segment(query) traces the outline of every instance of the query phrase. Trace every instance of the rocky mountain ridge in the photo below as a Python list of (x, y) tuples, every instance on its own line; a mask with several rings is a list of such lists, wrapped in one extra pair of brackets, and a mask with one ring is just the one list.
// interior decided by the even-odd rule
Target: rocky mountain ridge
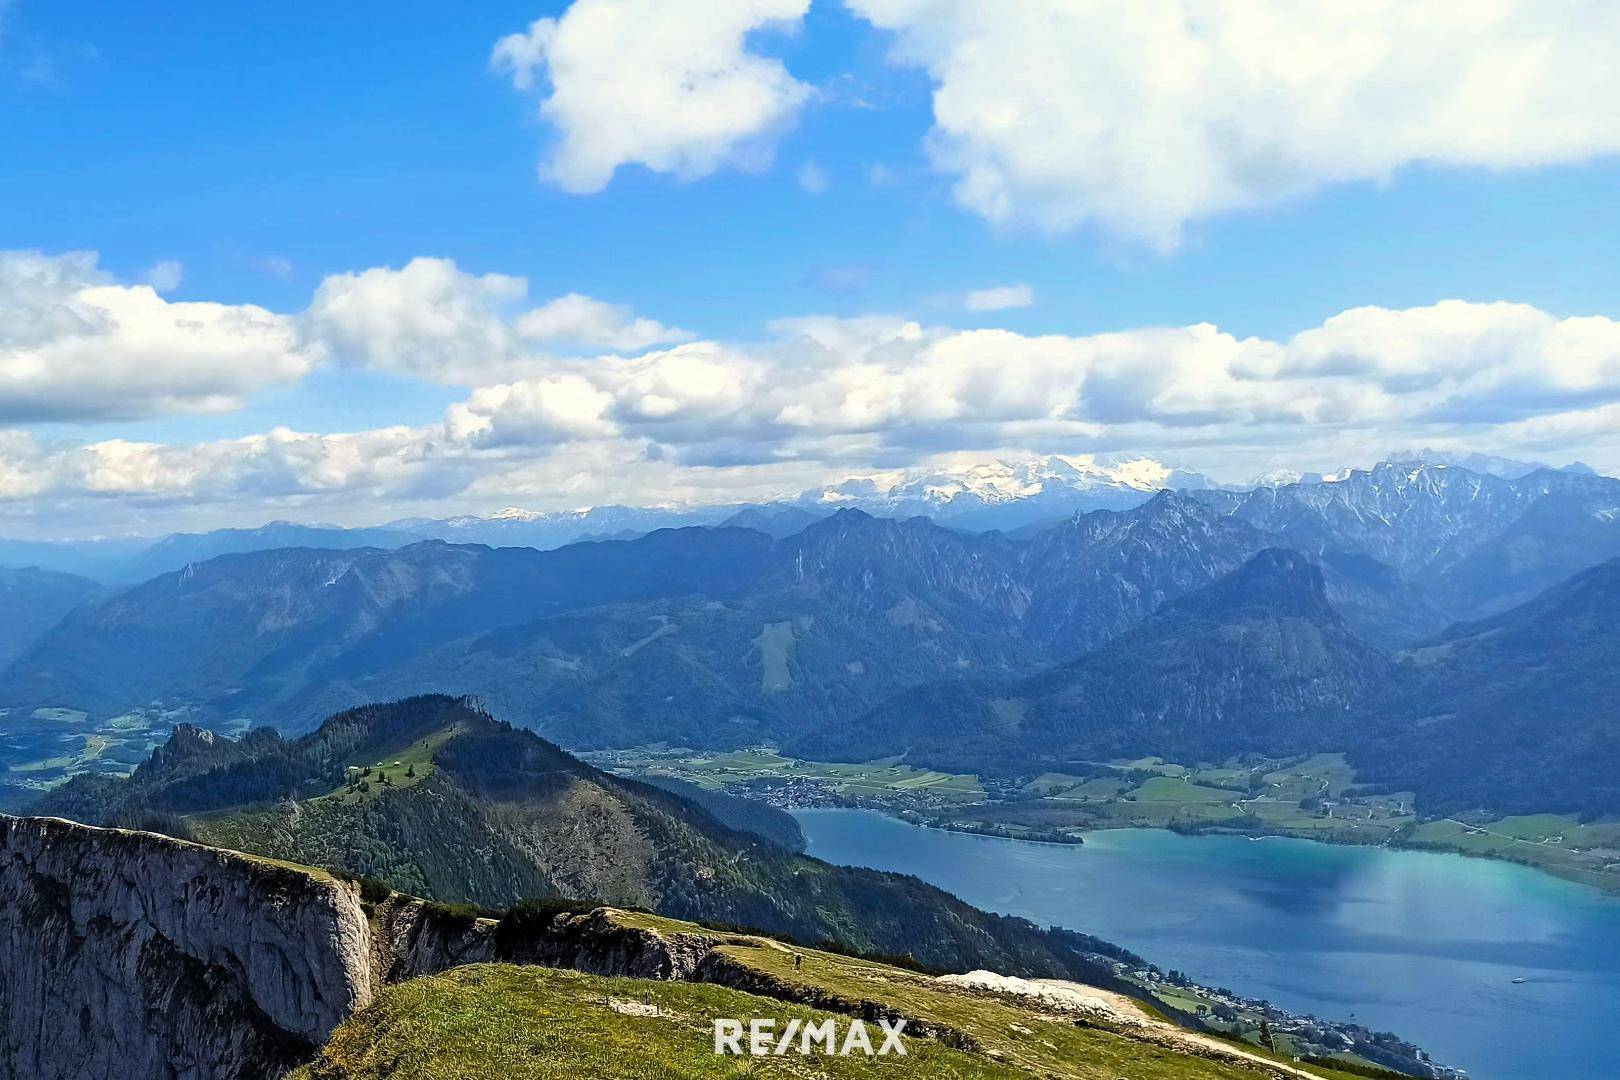
[(1019, 455), (988, 459), (978, 457), (859, 476), (758, 502), (645, 506), (602, 505), (547, 512), (510, 506), (486, 515), (404, 518), (379, 525), (349, 527), (276, 521), (254, 528), (224, 528), (202, 533), (177, 533), (158, 539), (125, 538), (60, 542), (0, 540), (0, 567), (35, 566), (86, 575), (106, 583), (132, 584), (222, 554), (290, 547), (393, 549), (424, 540), (551, 549), (586, 540), (631, 539), (659, 529), (735, 524), (785, 537), (840, 509), (857, 509), (881, 517), (926, 516), (957, 530), (1021, 533), (1099, 509), (1128, 510), (1163, 490), (1222, 492), (1229, 495), (1288, 488), (1329, 486), (1386, 469), (1450, 468), (1515, 483), (1537, 473), (1561, 474), (1568, 479), (1603, 479), (1580, 462), (1558, 468), (1484, 454), (1420, 449), (1395, 451), (1370, 468), (1345, 467), (1326, 474), (1279, 468), (1239, 484), (1221, 484), (1194, 470), (1142, 455)]
[(190, 1079), (275, 1077), (312, 1056), (340, 1024), (371, 1003), (382, 986), (468, 964), (498, 960), (566, 967), (608, 975), (690, 980), (716, 940), (620, 927), (603, 913), (556, 918), (502, 935), (493, 919), (471, 919), (412, 897), (391, 894), (365, 899), (363, 885), (319, 871), (140, 831), (101, 829), (59, 819), (0, 816), (0, 1076), (10, 1080), (93, 1080), (167, 1076)]
[(184, 727), (129, 778), (79, 776), (41, 798), (29, 811), (97, 824), (159, 828), (197, 841), (291, 863), (335, 867), (434, 900), (502, 907), (533, 897), (586, 897), (612, 905), (643, 907), (673, 917), (752, 926), (810, 941), (835, 940), (862, 951), (915, 954), (919, 960), (944, 966), (985, 966), (1015, 974), (1078, 974), (1087, 970), (1079, 953), (1097, 950), (1095, 941), (982, 911), (912, 877), (832, 865), (788, 850), (762, 832), (731, 828), (702, 806), (658, 787), (599, 771), (533, 734), (496, 720), (472, 701), (434, 695), (353, 709), (331, 717), (314, 733), (289, 741), (269, 729), (232, 741)]
[(1130, 510), (1092, 510), (1020, 538), (948, 528), (926, 518), (894, 520), (847, 508), (802, 528), (711, 526), (657, 531), (631, 541), (586, 541), (551, 551), (423, 542), (393, 551), (288, 549), (221, 556), (129, 589), (43, 633), (0, 677), (0, 708), (79, 710), (98, 720), (152, 708), (183, 708), (203, 723), (266, 717), (294, 731), (352, 704), (437, 690), (491, 694), (493, 704), (573, 747), (595, 749), (665, 738), (745, 744), (853, 713), (940, 678), (1009, 676), (1072, 660), (1140, 624), (1167, 602), (1227, 575), (1267, 546), (1301, 551), (1321, 568), (1328, 598), (1359, 637), (1384, 649), (1399, 649), (1434, 636), (1454, 621), (1492, 615), (1620, 551), (1620, 480), (1543, 469), (1511, 480), (1449, 466), (1390, 464), (1331, 483), (1250, 491), (1161, 491)]

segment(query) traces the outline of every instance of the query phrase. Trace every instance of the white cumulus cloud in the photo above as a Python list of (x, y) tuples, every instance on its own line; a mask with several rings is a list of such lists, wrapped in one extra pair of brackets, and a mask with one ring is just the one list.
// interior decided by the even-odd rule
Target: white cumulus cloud
[(1162, 248), (1174, 247), (1188, 221), (1301, 196), (1331, 184), (1385, 180), (1407, 164), (1508, 168), (1575, 162), (1620, 150), (1620, 103), (1612, 74), (1620, 64), (1620, 6), (1578, 0), (1402, 0), (1307, 3), (1260, 0), (845, 0), (852, 11), (894, 35), (893, 61), (925, 70), (932, 81), (934, 122), (926, 147), (934, 167), (954, 177), (958, 203), (995, 222), (1060, 231), (1091, 223)]
[(340, 360), (402, 375), (457, 385), (478, 386), (552, 372), (558, 363), (554, 355), (558, 350), (631, 352), (692, 338), (690, 332), (635, 315), (633, 309), (573, 292), (526, 311), (527, 280), (518, 276), (466, 273), (449, 259), (418, 257), (398, 269), (384, 267), (326, 277), (303, 318), (306, 334)]
[(636, 164), (681, 178), (703, 177), (726, 165), (754, 166), (768, 160), (773, 137), (789, 125), (812, 91), (789, 74), (781, 62), (751, 49), (750, 35), (765, 28), (795, 29), (809, 7), (809, 0), (730, 0), (719, 4), (678, 0), (575, 0), (560, 17), (537, 19), (527, 31), (502, 38), (493, 49), (492, 66), (509, 73), (519, 90), (543, 87), (539, 109), (542, 119), (553, 128), (557, 139), (541, 165), (542, 177), (571, 193), (590, 193), (607, 186), (619, 166)]
[(329, 276), (321, 283), (305, 316), (312, 336), (328, 343), (341, 358), (399, 374), (452, 381), (479, 381), (480, 369), (496, 370), (508, 361), (516, 344), (504, 314), (521, 302), (527, 292), (525, 279), (499, 274), (475, 275), (463, 272), (449, 259), (418, 257), (400, 269), (378, 268)]
[(629, 306), (606, 302), (576, 293), (568, 293), (524, 314), (516, 322), (516, 331), (524, 340), (624, 352), (642, 350), (656, 345), (690, 340), (694, 335), (677, 327), (666, 326), (654, 320), (636, 316)]
[(322, 360), (321, 346), (300, 341), (294, 320), (252, 305), (165, 301), (152, 284), (121, 285), (99, 268), (94, 253), (0, 252), (0, 421), (133, 418), (173, 412), (218, 412), (236, 409), (252, 394), (299, 380)]
[(1235, 440), (1302, 442), (1329, 434), (1361, 433), (1383, 445), (1474, 432), (1484, 441), (1513, 430), (1507, 425), (1620, 400), (1620, 325), (1602, 317), (1562, 318), (1522, 304), (1448, 302), (1412, 309), (1355, 308), (1287, 339), (1240, 338), (1207, 323), (1083, 335), (1026, 335), (995, 328), (964, 331), (889, 318), (779, 320), (765, 342), (735, 345), (702, 340), (637, 356), (557, 361), (547, 375), (485, 388), (451, 410), (450, 428), (469, 441), (485, 446), (550, 445), (576, 438), (613, 438), (659, 448), (660, 454), (689, 462), (764, 463), (856, 452), (897, 457), (1039, 440), (1072, 447), (1118, 442), (1151, 447), (1170, 443), (1218, 448)]
[(0, 535), (22, 522), (76, 522), (100, 532), (125, 519), (194, 527), (205, 521), (252, 522), (282, 515), (354, 521), (525, 501), (544, 507), (610, 501), (657, 503), (677, 497), (750, 497), (949, 454), (1018, 447), (1059, 454), (1130, 450), (1169, 455), (1222, 477), (1250, 476), (1287, 446), (1293, 468), (1322, 470), (1362, 459), (1368, 446), (1439, 445), (1620, 467), (1620, 322), (1601, 316), (1564, 316), (1519, 303), (1450, 300), (1415, 308), (1355, 307), (1286, 337), (1240, 337), (1208, 322), (1083, 334), (1023, 334), (996, 327), (966, 330), (883, 316), (778, 319), (758, 341), (699, 340), (586, 356), (535, 351), (529, 335), (659, 337), (626, 311), (587, 300), (525, 311), (523, 279), (465, 273), (443, 259), (328, 278), (302, 318), (207, 304), (168, 304), (149, 287), (106, 284), (90, 256), (12, 256), (1, 262), (8, 288), (0, 289), (0, 398), (13, 418), (133, 415), (167, 407), (211, 407), (273, 381), (296, 377), (327, 354), (423, 377), (473, 379), (437, 422), (344, 433), (268, 432), (194, 443), (115, 438), (74, 442), (0, 426)]

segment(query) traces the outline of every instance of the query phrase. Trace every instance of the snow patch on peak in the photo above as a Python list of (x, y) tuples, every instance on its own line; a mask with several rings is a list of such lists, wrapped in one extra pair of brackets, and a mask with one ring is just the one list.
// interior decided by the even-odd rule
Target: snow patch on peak
[(490, 515), (490, 520), (530, 522), (537, 521), (546, 516), (541, 512), (533, 511), (514, 506), (509, 506), (498, 510)]
[(807, 495), (813, 501), (825, 504), (844, 504), (875, 499), (885, 503), (915, 502), (942, 507), (966, 498), (987, 505), (1015, 502), (1063, 491), (1132, 492), (1147, 494), (1173, 486), (1207, 486), (1205, 478), (1145, 456), (1050, 455), (985, 459), (966, 455), (945, 455), (924, 466), (853, 477)]
[(1306, 475), (1296, 470), (1283, 468), (1268, 471), (1257, 476), (1250, 482), (1250, 486), (1257, 488), (1271, 488), (1288, 486), (1304, 482)]
[(1172, 487), (1177, 470), (1157, 460), (1149, 458), (1138, 458), (1116, 462), (1109, 471), (1113, 477), (1122, 482), (1143, 490), (1156, 490)]

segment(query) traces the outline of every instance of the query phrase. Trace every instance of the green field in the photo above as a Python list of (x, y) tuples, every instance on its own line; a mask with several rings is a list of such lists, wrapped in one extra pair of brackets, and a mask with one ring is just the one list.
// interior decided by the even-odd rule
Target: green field
[(88, 718), (88, 714), (82, 711), (64, 708), (40, 708), (34, 710), (32, 714), (33, 718), (39, 720), (67, 723), (82, 723)]
[(712, 1018), (769, 1016), (780, 1023), (831, 1020), (834, 1015), (705, 984), (605, 978), (551, 969), (478, 965), (404, 983), (385, 991), (381, 1000), (341, 1027), (316, 1063), (292, 1074), (307, 1080), (363, 1080), (393, 1078), (509, 1077), (536, 1080), (581, 1080), (585, 1078), (824, 1077), (926, 1076), (999, 1078), (1024, 1075), (926, 1040), (908, 1039), (904, 1060), (851, 1057), (718, 1058), (713, 1050)]
[(69, 709), (37, 709), (20, 722), (0, 717), (0, 779), (0, 808), (17, 809), (75, 775), (90, 772), (126, 776), (167, 737), (173, 721), (164, 713), (134, 713), (94, 723), (83, 712)]
[(1570, 817), (1546, 814), (1482, 821), (1426, 821), (1415, 813), (1413, 793), (1358, 794), (1353, 771), (1340, 754), (1320, 754), (1288, 760), (1259, 763), (1183, 766), (1150, 757), (1105, 763), (1106, 775), (1085, 777), (1057, 772), (1043, 773), (1023, 785), (1012, 798), (939, 811), (928, 823), (946, 827), (1047, 839), (1109, 827), (1158, 827), (1284, 835), (1342, 843), (1406, 846), (1507, 859), (1609, 890), (1620, 891), (1620, 822), (1581, 823)]
[(1412, 845), (1504, 859), (1534, 866), (1564, 877), (1620, 892), (1620, 822), (1583, 824), (1564, 816), (1541, 814), (1480, 823), (1467, 823), (1450, 819), (1427, 822), (1413, 831), (1408, 840)]
[(363, 755), (356, 755), (344, 762), (345, 782), (314, 801), (329, 799), (346, 803), (355, 803), (377, 796), (389, 788), (402, 789), (414, 786), (434, 771), (433, 756), (457, 731), (453, 725), (426, 738), (397, 744), (382, 751), (370, 750)]
[(1049, 771), (1012, 786), (1000, 781), (989, 788), (976, 777), (916, 768), (891, 759), (855, 764), (796, 760), (765, 749), (703, 754), (681, 749), (646, 748), (595, 755), (598, 763), (623, 773), (672, 776), (706, 787), (793, 806), (833, 803), (872, 806), (935, 827), (1052, 842), (1078, 842), (1089, 829), (1136, 827), (1290, 836), (1340, 843), (1407, 846), (1508, 859), (1620, 893), (1620, 822), (1581, 824), (1571, 818), (1547, 814), (1485, 822), (1426, 821), (1415, 813), (1411, 791), (1367, 795), (1354, 791), (1355, 775), (1341, 754), (1318, 754), (1286, 759), (1185, 765), (1154, 757), (1083, 764), (1093, 773)]

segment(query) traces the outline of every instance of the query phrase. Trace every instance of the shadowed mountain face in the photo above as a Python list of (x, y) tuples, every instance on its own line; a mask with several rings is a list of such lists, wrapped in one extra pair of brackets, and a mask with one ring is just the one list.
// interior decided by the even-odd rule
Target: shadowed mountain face
[(1620, 490), (1593, 489), (1583, 484), (1584, 490), (1552, 490), (1536, 499), (1505, 530), (1477, 546), (1448, 566), (1435, 583), (1434, 592), (1437, 600), (1463, 616), (1477, 618), (1496, 613), (1524, 601), (1597, 562), (1620, 556)]
[(432, 541), (392, 552), (290, 549), (224, 557), (193, 565), (120, 594), (98, 608), (73, 614), (16, 663), (7, 677), (5, 697), (20, 704), (72, 700), (95, 715), (112, 715), (158, 701), (199, 705), (205, 718), (273, 711), (292, 727), (319, 719), (322, 698), (331, 692), (348, 705), (358, 699), (342, 690), (343, 681), (375, 672), (408, 670), (414, 658), (439, 643), (581, 607), (672, 595), (729, 595), (749, 585), (770, 548), (770, 539), (746, 529), (657, 533), (634, 543), (581, 544), (553, 552), (452, 546)]
[(383, 879), (402, 890), (441, 900), (507, 905), (523, 897), (568, 896), (650, 908), (669, 915), (756, 926), (813, 941), (835, 939), (865, 950), (904, 954), (952, 968), (986, 967), (1029, 974), (1092, 974), (1078, 955), (1099, 943), (979, 911), (913, 878), (828, 865), (724, 825), (702, 807), (664, 789), (604, 774), (533, 734), (497, 721), (467, 700), (430, 696), (336, 714), (308, 736), (289, 741), (268, 730), (235, 742), (185, 727), (128, 780), (81, 776), (44, 798), (31, 812), (92, 823), (158, 827), (214, 845)]
[(0, 630), (0, 672), (73, 609), (101, 598), (107, 591), (95, 581), (72, 574), (34, 568), (12, 570), (0, 569)]
[(867, 714), (799, 736), (788, 748), (803, 755), (863, 759), (902, 754), (908, 762), (983, 774), (1025, 775), (1081, 762), (1160, 755), (1182, 762), (1219, 761), (1248, 752), (1275, 754), (1346, 750), (1362, 781), (1415, 793), (1424, 812), (1620, 813), (1620, 573), (1620, 558), (1583, 572), (1516, 608), (1484, 621), (1456, 626), (1431, 643), (1391, 655), (1363, 643), (1329, 602), (1321, 571), (1296, 552), (1268, 548), (1232, 575), (1167, 604), (1151, 617), (1080, 660), (1021, 679), (953, 681), (898, 696)]
[(1143, 620), (1168, 601), (1230, 573), (1265, 546), (1264, 536), (1242, 521), (1213, 514), (1205, 506), (1183, 495), (1161, 494), (1137, 510), (1122, 513), (1105, 511), (1085, 515), (1045, 531), (1032, 540), (1024, 554), (1025, 566), (1041, 568), (1031, 576), (1038, 581), (1029, 613), (1033, 637), (1063, 646), (1069, 656), (1094, 648)]
[(1327, 601), (1321, 572), (1298, 553), (1268, 548), (1226, 578), (1171, 601), (1145, 622), (1075, 662), (1024, 679), (949, 683), (898, 698), (853, 723), (807, 735), (794, 747), (809, 756), (843, 747), (863, 758), (903, 753), (909, 761), (972, 771), (1025, 772), (1059, 768), (1064, 761), (1096, 761), (1154, 753), (1180, 761), (1220, 760), (1245, 751), (1289, 752), (1336, 744), (1346, 711), (1388, 687), (1393, 665), (1383, 654), (1359, 641)]
[(1620, 813), (1620, 605), (1620, 558), (1580, 573), (1522, 605), (1486, 620), (1455, 627), (1433, 644), (1413, 650), (1406, 656), (1408, 676), (1399, 692), (1366, 718), (1373, 737), (1356, 744), (1350, 759), (1372, 782), (1417, 790), (1429, 810), (1452, 812), (1483, 806), (1507, 813), (1561, 812)]

